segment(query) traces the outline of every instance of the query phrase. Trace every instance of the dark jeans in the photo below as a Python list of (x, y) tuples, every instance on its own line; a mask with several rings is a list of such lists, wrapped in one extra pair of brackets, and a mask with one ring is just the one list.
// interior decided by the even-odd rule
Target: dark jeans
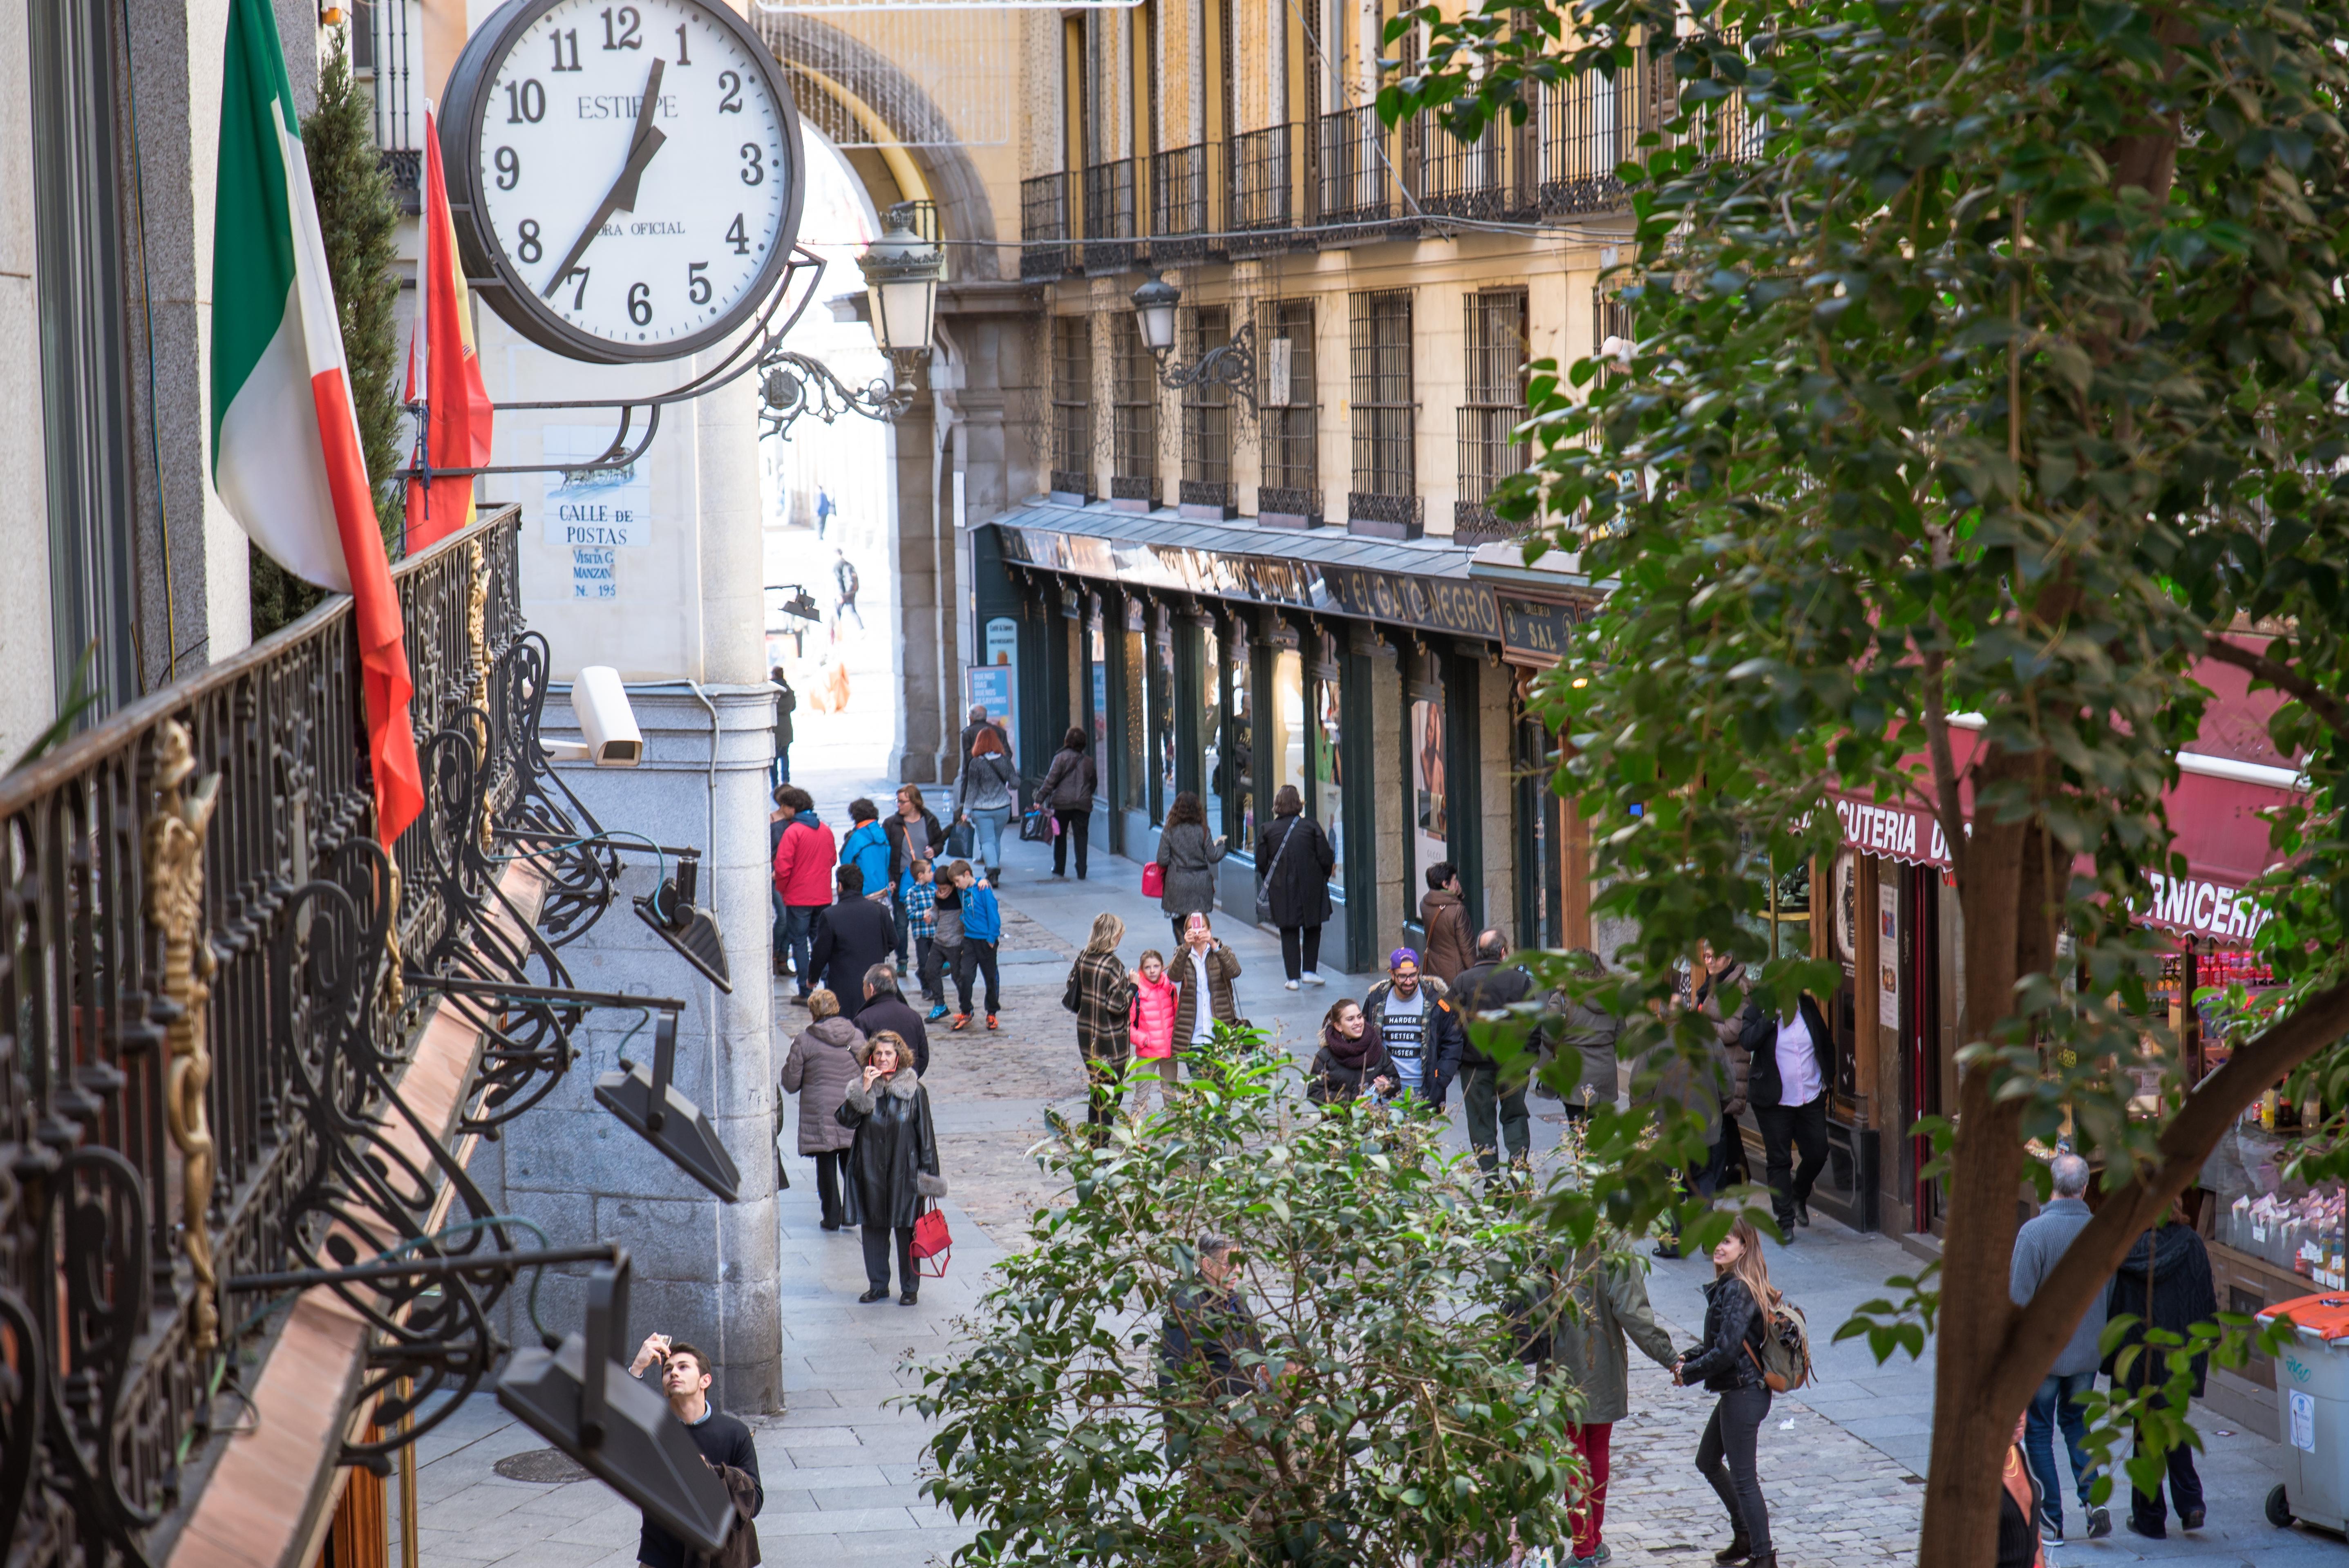
[(791, 782), (788, 752), (788, 745), (779, 748), (771, 767), (771, 789)]
[[(867, 1222), (861, 1227), (861, 1240), (869, 1286), (886, 1291), (890, 1283), (891, 1225)], [(918, 1291), (919, 1281), (912, 1253), (915, 1230), (908, 1226), (894, 1227), (900, 1292)]]
[(899, 889), (892, 887), (889, 896), (895, 936), (895, 963), (901, 979), (906, 974), (909, 942), (909, 921), (902, 892)]
[(941, 977), (937, 964), (938, 951), (931, 935), (915, 938), (916, 970), (922, 994), (935, 1006), (944, 998)]
[(1500, 1135), (1505, 1135), (1508, 1157), (1513, 1163), (1529, 1157), (1530, 1128), (1526, 1085), (1520, 1081), (1504, 1090), (1495, 1067), (1468, 1067), (1462, 1071), (1462, 1088), (1465, 1107), (1468, 1139), (1481, 1169), (1489, 1174), (1498, 1167)]
[(1298, 981), (1303, 973), (1317, 972), (1322, 928), (1319, 923), (1304, 926), (1280, 926), (1279, 931), (1286, 977), (1289, 981)]
[(771, 889), (771, 903), (772, 913), (771, 926), (771, 962), (779, 975), (784, 965), (786, 944), (784, 924), (785, 910), (780, 893)]
[(2098, 1373), (2093, 1368), (2077, 1374), (2046, 1377), (2033, 1399), (2026, 1415), (2024, 1449), (2044, 1492), (2043, 1513), (2060, 1529), (2063, 1516), (2061, 1483), (2054, 1455), (2054, 1438), (2060, 1424), (2066, 1446), (2077, 1497), (2084, 1511), (2092, 1507), (2089, 1492), (2099, 1473), (2085, 1445), (2085, 1421), (2076, 1398), (2093, 1389)]
[(996, 944), (967, 938), (957, 953), (954, 972), (959, 1013), (968, 1016), (972, 1012), (973, 980), (982, 975), (985, 980), (986, 1012), (991, 1015), (999, 1010), (999, 984)]
[(810, 971), (812, 965), (812, 928), (816, 919), (826, 906), (785, 905), (782, 926), (785, 946), (797, 979), (797, 995), (803, 1000), (812, 989)]
[[(2170, 1450), (2166, 1458), (2168, 1503), (2181, 1516), (2202, 1511), (2205, 1505), (2203, 1490), (2194, 1460), (2194, 1449), (2183, 1441)], [(2150, 1533), (2164, 1531), (2164, 1499), (2158, 1487), (2150, 1494), (2132, 1484), (2130, 1501), (2132, 1517)], [(2141, 1422), (2135, 1430), (2136, 1451), (2142, 1453), (2151, 1451)]]
[[(1752, 1107), (1764, 1141), (1766, 1179), (1773, 1193), (1773, 1206), (1782, 1231), (1794, 1226), (1795, 1204), (1807, 1204), (1817, 1178), (1827, 1161), (1826, 1099), (1825, 1093), (1799, 1107)], [(1793, 1166), (1792, 1156), (1797, 1147), (1802, 1160), (1798, 1168)]]
[(822, 1151), (813, 1156), (816, 1165), (816, 1185), (819, 1197), (822, 1221), (836, 1228), (843, 1222), (843, 1207), (842, 1198), (842, 1184), (847, 1167), (848, 1150)]
[(1721, 1393), (1704, 1431), (1696, 1458), (1696, 1467), (1713, 1487), (1730, 1516), (1733, 1530), (1744, 1534), (1756, 1555), (1772, 1551), (1767, 1509), (1760, 1488), (1756, 1461), (1756, 1437), (1772, 1407), (1772, 1394), (1765, 1386)]
[(1066, 872), (1071, 845), (1073, 841), (1076, 879), (1086, 880), (1090, 812), (1056, 808), (1052, 814), (1061, 830), (1052, 840), (1053, 874), (1061, 875)]

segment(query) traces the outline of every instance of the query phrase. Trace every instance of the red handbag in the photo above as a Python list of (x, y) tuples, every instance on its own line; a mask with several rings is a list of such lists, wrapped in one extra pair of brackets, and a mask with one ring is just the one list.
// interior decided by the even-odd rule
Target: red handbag
[(931, 1277), (944, 1277), (950, 1260), (952, 1239), (949, 1229), (942, 1212), (934, 1205), (918, 1217), (914, 1231), (912, 1253), (922, 1273)]
[(1145, 862), (1142, 869), (1141, 891), (1143, 897), (1163, 898), (1164, 890), (1164, 869), (1158, 862)]

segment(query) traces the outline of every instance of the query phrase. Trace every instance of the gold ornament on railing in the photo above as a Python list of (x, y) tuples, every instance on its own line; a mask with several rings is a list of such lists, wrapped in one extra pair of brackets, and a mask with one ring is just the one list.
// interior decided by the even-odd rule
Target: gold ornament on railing
[(165, 1099), (169, 1132), (181, 1157), (183, 1243), (197, 1284), (191, 1343), (196, 1353), (208, 1354), (218, 1346), (217, 1281), (207, 1218), (214, 1172), (214, 1143), (209, 1130), (206, 1096), (212, 1070), (205, 1015), (216, 960), (204, 932), (202, 851), (206, 833), (218, 801), (219, 774), (188, 785), (196, 767), (188, 730), (168, 719), (158, 729), (154, 807), (143, 828), (142, 841), (150, 922), (163, 936), (161, 991), (177, 1010), (168, 1027), (169, 1061)]
[[(487, 607), (491, 583), (491, 563), (481, 542), (477, 541), (470, 546), (472, 573), (467, 610), (468, 638), (473, 663), (474, 679), (470, 696), (471, 704), (483, 715), (489, 713), (491, 665), (486, 637)], [(478, 830), (481, 847), (486, 854), (494, 847), (491, 802), (486, 789)], [(472, 726), (477, 738), (477, 763), (485, 774), (491, 766), (488, 732), (482, 720), (476, 717)]]

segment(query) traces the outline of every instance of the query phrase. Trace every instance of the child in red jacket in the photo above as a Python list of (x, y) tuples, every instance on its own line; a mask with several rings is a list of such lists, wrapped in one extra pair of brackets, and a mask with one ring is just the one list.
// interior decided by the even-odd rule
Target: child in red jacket
[(1178, 996), (1176, 986), (1167, 975), (1164, 955), (1154, 950), (1143, 953), (1133, 982), (1133, 998), (1129, 1013), (1131, 1042), (1136, 1058), (1155, 1063), (1162, 1078), (1161, 1107), (1176, 1081), (1176, 1063), (1172, 1044)]

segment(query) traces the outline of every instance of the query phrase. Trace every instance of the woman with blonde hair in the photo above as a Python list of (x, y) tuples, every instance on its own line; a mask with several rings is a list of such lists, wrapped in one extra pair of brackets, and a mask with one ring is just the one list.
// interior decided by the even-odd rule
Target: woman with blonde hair
[(1115, 1119), (1123, 1097), (1122, 1081), (1132, 1058), (1129, 1012), (1133, 996), (1132, 978), (1115, 950), (1124, 934), (1123, 922), (1114, 913), (1103, 913), (1095, 916), (1087, 944), (1071, 968), (1063, 997), (1063, 1006), (1077, 1016), (1079, 1046), (1090, 1086), (1087, 1128), (1104, 1129)]
[(827, 988), (817, 988), (809, 994), (810, 1026), (794, 1037), (781, 1072), (781, 1089), (799, 1096), (798, 1151), (816, 1161), (821, 1229), (837, 1233), (844, 1227), (843, 1181), (854, 1133), (835, 1117), (861, 1069), (856, 1057), (866, 1038), (850, 1019), (841, 1016), (836, 995)]
[(1757, 1436), (1770, 1411), (1773, 1395), (1764, 1379), (1761, 1357), (1779, 1293), (1771, 1285), (1759, 1233), (1750, 1219), (1741, 1214), (1712, 1253), (1716, 1276), (1704, 1287), (1707, 1303), (1703, 1343), (1682, 1355), (1675, 1377), (1682, 1386), (1698, 1381), (1719, 1397), (1697, 1451), (1696, 1464), (1730, 1514), (1733, 1536), (1728, 1547), (1715, 1554), (1715, 1563), (1754, 1568), (1777, 1568), (1756, 1462)]

